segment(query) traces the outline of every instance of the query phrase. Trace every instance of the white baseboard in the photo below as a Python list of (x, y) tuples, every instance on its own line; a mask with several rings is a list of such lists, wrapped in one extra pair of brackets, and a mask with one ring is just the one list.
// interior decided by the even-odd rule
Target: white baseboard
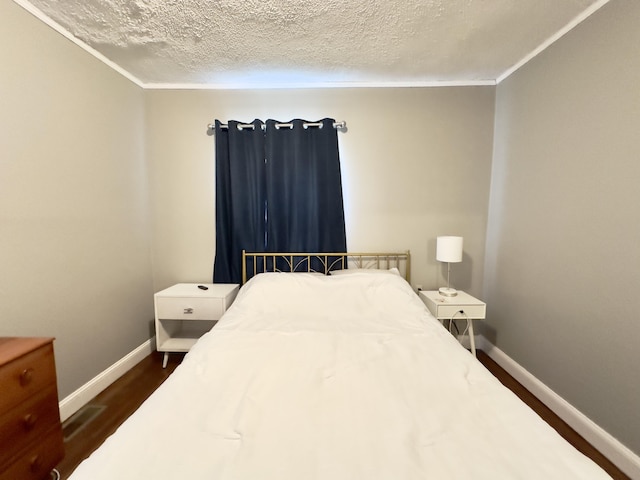
[(85, 405), (93, 398), (100, 393), (151, 353), (154, 349), (155, 343), (153, 338), (141, 345), (72, 393), (59, 402), (61, 420), (63, 422)]
[(476, 344), (478, 349), (482, 349), (490, 357), (579, 434), (627, 475), (633, 479), (640, 479), (640, 457), (633, 452), (583, 414), (539, 380), (500, 349), (491, 343), (483, 336), (476, 336)]

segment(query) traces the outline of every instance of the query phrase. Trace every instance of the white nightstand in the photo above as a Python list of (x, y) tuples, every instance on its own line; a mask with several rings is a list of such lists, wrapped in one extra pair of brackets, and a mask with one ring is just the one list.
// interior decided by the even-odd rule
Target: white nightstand
[[(157, 350), (165, 353), (163, 361), (163, 369), (167, 365), (169, 352), (187, 352), (201, 336), (212, 328), (216, 321), (220, 319), (237, 295), (239, 284), (192, 284), (180, 283), (156, 293), (154, 297), (156, 341)], [(198, 289), (199, 285), (208, 289)]]
[(466, 293), (458, 290), (458, 294), (453, 297), (447, 297), (440, 295), (438, 291), (420, 291), (419, 295), (430, 311), (438, 320), (447, 320), (466, 319), (469, 331), (469, 335), (472, 355), (476, 356), (476, 352), (473, 325), (473, 320), (482, 319), (486, 318), (486, 304)]

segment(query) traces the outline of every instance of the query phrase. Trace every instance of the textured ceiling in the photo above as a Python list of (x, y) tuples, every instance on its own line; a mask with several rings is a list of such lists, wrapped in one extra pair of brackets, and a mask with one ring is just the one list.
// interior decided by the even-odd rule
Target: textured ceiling
[(244, 0), (14, 0), (51, 25), (92, 48), (144, 86), (200, 84), (221, 87), (261, 86), (368, 85), (477, 84), (495, 82), (540, 48), (605, 4), (607, 0)]

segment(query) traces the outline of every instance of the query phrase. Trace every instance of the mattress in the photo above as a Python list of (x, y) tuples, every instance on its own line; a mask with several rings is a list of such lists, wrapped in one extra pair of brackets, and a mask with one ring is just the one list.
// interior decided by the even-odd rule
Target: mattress
[(71, 480), (134, 479), (242, 480), (465, 479), (591, 479), (610, 478), (594, 463), (576, 450), (488, 372), (434, 319), (404, 278), (387, 272), (357, 273), (330, 277), (306, 273), (266, 273), (255, 276), (241, 289), (234, 303), (217, 325), (197, 342), (177, 369), (147, 401), (72, 474)]

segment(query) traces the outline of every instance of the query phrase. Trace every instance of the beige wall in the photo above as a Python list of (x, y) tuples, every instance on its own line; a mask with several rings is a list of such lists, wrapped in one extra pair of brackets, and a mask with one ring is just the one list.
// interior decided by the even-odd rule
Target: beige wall
[(640, 363), (638, 359), (640, 296), (640, 213), (640, 187), (640, 136), (637, 131), (640, 124), (640, 3), (635, 0), (615, 0), (504, 82), (497, 88), (495, 148), (485, 271), (485, 296), (488, 304), (487, 335), (512, 358), (636, 453), (640, 453)]
[(144, 153), (144, 91), (58, 34), (12, 2), (2, 1), (0, 5), (0, 180), (0, 336), (56, 336), (55, 347), (61, 398), (66, 396), (149, 338), (153, 312), (150, 255), (147, 174)]
[(492, 149), (494, 87), (468, 87), (463, 88), (351, 89), (230, 91), (150, 91), (146, 92), (147, 112), (147, 148), (150, 161), (153, 197), (154, 283), (156, 290), (177, 282), (210, 282), (215, 248), (214, 201), (214, 138), (206, 135), (206, 125), (216, 119), (250, 121), (256, 118), (286, 120), (297, 118), (312, 120), (328, 117), (346, 121), (349, 131), (339, 134), (346, 216), (348, 250), (352, 251), (411, 250), (413, 257), (413, 283), (429, 288), (443, 285), (442, 266), (435, 261), (435, 237), (446, 233), (465, 236), (465, 263), (453, 267), (453, 281), (457, 287), (480, 293), (481, 289)]

